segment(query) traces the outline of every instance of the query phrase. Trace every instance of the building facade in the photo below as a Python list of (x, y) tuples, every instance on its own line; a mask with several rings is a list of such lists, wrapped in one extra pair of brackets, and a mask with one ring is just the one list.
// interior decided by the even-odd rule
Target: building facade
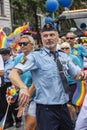
[(0, 28), (1, 26), (7, 35), (11, 32), (12, 29), (11, 18), (10, 4), (9, 0), (0, 0)]

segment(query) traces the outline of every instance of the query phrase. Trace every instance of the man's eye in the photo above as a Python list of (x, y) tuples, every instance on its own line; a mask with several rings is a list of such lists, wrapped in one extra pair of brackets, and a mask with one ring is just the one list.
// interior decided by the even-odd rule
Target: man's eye
[(48, 37), (48, 35), (44, 35), (43, 37)]
[(55, 34), (50, 34), (50, 36), (55, 36)]

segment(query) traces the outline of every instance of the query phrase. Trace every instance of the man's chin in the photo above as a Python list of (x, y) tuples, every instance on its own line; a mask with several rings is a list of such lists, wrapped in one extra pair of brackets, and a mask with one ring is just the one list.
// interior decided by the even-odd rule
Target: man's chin
[(46, 48), (51, 49), (55, 47), (55, 45), (50, 45), (52, 46), (45, 46)]

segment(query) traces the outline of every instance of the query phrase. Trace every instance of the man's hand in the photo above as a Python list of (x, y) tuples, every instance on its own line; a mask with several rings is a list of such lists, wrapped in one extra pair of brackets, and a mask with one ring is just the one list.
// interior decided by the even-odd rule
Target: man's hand
[(79, 72), (76, 78), (78, 78), (76, 79), (82, 81), (83, 80), (87, 80), (87, 71), (82, 71), (80, 72)]
[(77, 77), (76, 75), (75, 80), (79, 81), (86, 80), (87, 80), (87, 71), (80, 71), (79, 73), (78, 71)]
[(29, 93), (27, 88), (25, 89), (26, 88), (22, 88), (19, 93), (19, 100), (18, 98), (19, 102), (19, 105), (23, 107), (27, 105), (28, 102), (29, 104)]
[(18, 110), (17, 116), (18, 118), (22, 116), (24, 111), (25, 107), (20, 106), (15, 110)]
[(82, 75), (83, 80), (87, 80), (87, 71), (83, 71), (81, 77)]

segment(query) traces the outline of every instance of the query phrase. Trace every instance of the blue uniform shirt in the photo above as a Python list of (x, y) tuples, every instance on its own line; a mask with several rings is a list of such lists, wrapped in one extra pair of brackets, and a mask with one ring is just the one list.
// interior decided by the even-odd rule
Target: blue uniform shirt
[(4, 82), (10, 82), (10, 79), (9, 81), (8, 76), (11, 70), (13, 69), (14, 65), (14, 61), (13, 57), (10, 57), (9, 59), (4, 62), (5, 67), (4, 68), (4, 73), (5, 71), (4, 76)]
[[(17, 68), (23, 71), (24, 72), (29, 70), (31, 71), (33, 80), (35, 85), (36, 91), (35, 101), (40, 104), (65, 104), (69, 99), (68, 94), (65, 93), (58, 70), (56, 63), (51, 55), (49, 55), (50, 52), (51, 51), (45, 48), (43, 48), (39, 51), (31, 52), (24, 60), (15, 66), (15, 68)], [(62, 52), (58, 52), (59, 56), (59, 58), (63, 66), (64, 71), (65, 73), (68, 72), (74, 78), (81, 69), (79, 67), (75, 66), (73, 62), (70, 60), (69, 56)]]

